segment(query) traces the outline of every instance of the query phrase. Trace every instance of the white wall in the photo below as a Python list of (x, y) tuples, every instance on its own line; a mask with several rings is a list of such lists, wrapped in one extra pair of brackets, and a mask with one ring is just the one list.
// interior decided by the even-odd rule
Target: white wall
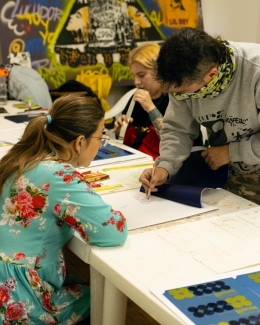
[(202, 12), (205, 31), (214, 37), (217, 36), (221, 36), (228, 40), (246, 42), (260, 43), (260, 0), (202, 0)]

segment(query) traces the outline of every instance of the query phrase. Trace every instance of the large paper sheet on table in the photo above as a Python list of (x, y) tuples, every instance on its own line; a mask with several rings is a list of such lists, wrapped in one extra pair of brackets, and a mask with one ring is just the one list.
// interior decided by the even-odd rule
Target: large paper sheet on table
[(107, 167), (102, 169), (101, 171), (107, 174), (110, 178), (103, 181), (99, 183), (100, 187), (93, 186), (95, 191), (101, 195), (111, 193), (115, 193), (128, 190), (139, 189), (140, 185), (139, 178), (142, 173), (144, 169), (153, 167), (154, 162), (142, 164), (134, 164), (115, 167), (115, 166), (111, 168)]
[[(102, 180), (97, 182), (92, 185), (95, 191), (101, 195), (129, 190), (134, 189), (139, 189), (140, 185), (139, 178), (144, 169), (153, 167), (154, 162), (140, 163), (132, 162), (132, 164), (126, 165), (111, 165), (111, 167), (106, 166), (105, 168), (99, 167), (98, 171), (109, 175), (109, 179)], [(91, 169), (91, 171), (95, 171), (95, 169)]]
[[(88, 174), (90, 173), (97, 178), (95, 181), (91, 182), (91, 184), (94, 190), (101, 195), (134, 189), (139, 189), (141, 184), (139, 178), (142, 173), (144, 169), (153, 167), (154, 161), (140, 159), (123, 163), (117, 163), (99, 166), (92, 167), (83, 169), (79, 168), (78, 171), (85, 175), (86, 173), (86, 180), (89, 181)], [(98, 179), (100, 173), (104, 175), (108, 176), (108, 178)]]
[[(179, 225), (172, 229), (160, 229), (157, 234), (162, 238), (173, 238), (172, 244), (182, 251), (187, 252), (197, 261), (211, 269), (216, 275), (211, 277), (201, 275), (197, 282), (191, 279), (166, 283), (162, 286), (151, 288), (151, 292), (176, 314), (184, 320), (186, 324), (195, 325), (222, 324), (231, 324), (231, 319), (236, 325), (239, 318), (244, 319), (244, 324), (250, 323), (250, 317), (259, 317), (260, 295), (260, 245), (259, 241), (260, 231), (260, 207), (257, 207), (212, 218), (196, 221), (196, 225), (189, 223)], [(187, 238), (179, 239), (184, 232)], [(249, 290), (257, 295), (253, 297)], [(257, 301), (254, 308), (255, 298)], [(230, 281), (230, 277), (235, 278)]]
[(111, 204), (114, 210), (120, 210), (126, 218), (128, 223), (128, 229), (130, 230), (144, 227), (180, 219), (198, 214), (217, 209), (216, 207), (204, 204), (204, 207), (200, 208), (190, 206), (168, 200), (158, 197), (152, 196), (150, 200), (147, 200), (146, 195), (137, 189), (135, 189), (124, 192), (115, 193), (104, 196), (104, 201), (109, 204)]

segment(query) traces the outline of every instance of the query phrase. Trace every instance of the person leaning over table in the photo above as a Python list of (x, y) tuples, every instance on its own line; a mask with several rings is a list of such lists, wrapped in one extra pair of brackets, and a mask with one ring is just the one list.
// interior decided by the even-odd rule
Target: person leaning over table
[(260, 45), (256, 44), (227, 41), (220, 38), (214, 38), (201, 29), (183, 28), (166, 39), (161, 48), (157, 62), (157, 79), (169, 89), (170, 106), (165, 115), (161, 132), (160, 155), (155, 163), (156, 168), (153, 178), (151, 170), (145, 170), (140, 178), (147, 192), (149, 185), (152, 191), (156, 191), (156, 187), (166, 182), (168, 178), (179, 170), (184, 160), (189, 156), (193, 140), (198, 135), (200, 124), (207, 128), (210, 147), (202, 152), (202, 156), (213, 171), (225, 164), (229, 164), (230, 169), (229, 178), (225, 188), (230, 191), (256, 203), (260, 205), (260, 64)]
[(87, 284), (66, 274), (66, 267), (63, 254), (63, 247), (71, 238), (76, 230), (86, 243), (101, 246), (115, 246), (124, 244), (127, 237), (127, 225), (124, 216), (103, 201), (75, 168), (82, 166), (87, 167), (95, 157), (99, 148), (107, 143), (107, 138), (103, 135), (104, 123), (104, 112), (99, 104), (90, 97), (74, 95), (61, 96), (54, 102), (47, 116), (36, 117), (29, 122), (21, 139), (0, 161), (0, 283), (1, 320), (3, 324), (10, 324), (14, 321), (25, 324), (76, 324), (82, 320), (81, 324), (89, 324), (90, 304), (90, 290)]
[[(161, 47), (156, 43), (145, 43), (131, 50), (129, 55), (128, 64), (134, 77), (134, 83), (137, 89), (133, 96), (131, 97), (123, 111), (121, 116), (114, 122), (114, 132), (119, 133), (124, 121), (134, 126), (145, 126), (145, 127), (153, 125), (159, 138), (160, 138), (160, 131), (162, 127), (162, 120), (169, 102), (169, 97), (167, 92), (165, 92), (164, 87), (161, 82), (158, 82), (155, 78), (155, 70), (157, 57)], [(130, 104), (133, 98), (135, 103), (133, 111), (130, 118), (126, 116)], [(198, 138), (195, 140), (194, 145), (202, 145), (202, 134), (200, 133)]]

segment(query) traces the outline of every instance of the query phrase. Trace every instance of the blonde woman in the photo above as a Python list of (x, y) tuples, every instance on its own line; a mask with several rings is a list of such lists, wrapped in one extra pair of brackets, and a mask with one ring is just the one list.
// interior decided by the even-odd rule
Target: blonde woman
[(106, 144), (107, 138), (103, 135), (104, 123), (104, 112), (99, 104), (88, 96), (66, 95), (56, 100), (49, 111), (49, 115), (37, 117), (30, 121), (21, 140), (0, 160), (0, 271), (1, 320), (3, 324), (26, 324), (75, 324), (83, 320), (83, 324), (89, 324), (90, 303), (89, 286), (78, 279), (66, 276), (66, 267), (62, 249), (76, 230), (85, 242), (101, 246), (116, 246), (124, 243), (127, 236), (127, 228), (125, 219), (119, 211), (114, 211), (90, 186), (75, 168), (89, 165), (96, 155), (99, 147)]
[[(114, 126), (117, 133), (124, 121), (134, 126), (154, 126), (159, 137), (159, 132), (162, 126), (162, 120), (169, 102), (169, 98), (162, 85), (155, 80), (155, 66), (159, 51), (160, 51), (160, 46), (156, 43), (145, 43), (134, 49), (130, 53), (128, 63), (131, 69), (131, 71), (134, 77), (134, 83), (137, 88), (137, 90), (129, 101), (122, 113), (122, 114), (115, 122)], [(133, 99), (135, 103), (131, 116), (126, 116), (130, 103)]]

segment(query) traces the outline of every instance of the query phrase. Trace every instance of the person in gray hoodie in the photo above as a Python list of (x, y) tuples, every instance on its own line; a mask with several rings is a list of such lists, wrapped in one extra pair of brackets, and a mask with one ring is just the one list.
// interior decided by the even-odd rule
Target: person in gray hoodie
[(163, 83), (169, 91), (169, 99), (171, 104), (165, 114), (161, 131), (160, 155), (155, 162), (155, 170), (146, 169), (139, 178), (148, 193), (149, 187), (153, 192), (171, 176), (177, 173), (183, 162), (190, 154), (193, 141), (199, 134), (200, 125), (206, 126), (208, 136), (209, 147), (202, 152), (202, 156), (213, 171), (225, 164), (229, 164), (229, 178), (225, 188), (230, 191), (254, 202), (260, 205), (260, 48), (260, 44), (232, 42), (219, 38), (214, 38), (202, 30), (194, 28), (183, 28), (166, 39), (161, 48), (157, 61), (157, 80)]

